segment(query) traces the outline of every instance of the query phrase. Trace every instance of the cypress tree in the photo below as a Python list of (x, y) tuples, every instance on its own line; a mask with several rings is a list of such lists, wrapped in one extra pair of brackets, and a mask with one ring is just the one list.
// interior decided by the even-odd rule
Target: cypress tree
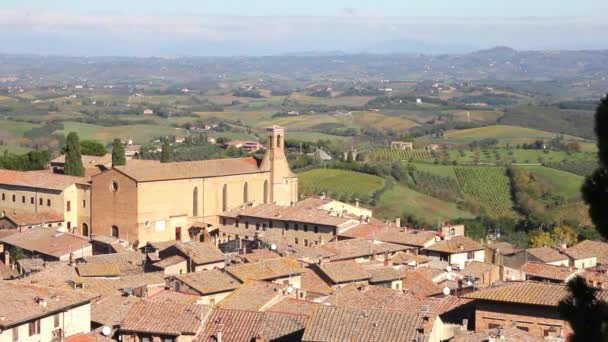
[(597, 108), (595, 115), (595, 131), (597, 139), (599, 166), (590, 176), (587, 176), (582, 188), (582, 193), (584, 201), (589, 205), (589, 214), (598, 232), (605, 237), (608, 237), (608, 210), (605, 209), (605, 204), (608, 203), (608, 98), (604, 97)]
[(120, 139), (116, 138), (113, 142), (112, 153), (112, 165), (115, 166), (119, 166), (126, 165), (125, 149)]
[(160, 158), (161, 163), (165, 163), (170, 162), (173, 160), (172, 149), (168, 138), (164, 138), (166, 139), (163, 139), (163, 143), (161, 151), (161, 160)]
[(81, 156), (79, 138), (76, 132), (70, 132), (67, 137), (64, 172), (67, 175), (78, 176), (82, 177), (85, 173), (83, 165)]

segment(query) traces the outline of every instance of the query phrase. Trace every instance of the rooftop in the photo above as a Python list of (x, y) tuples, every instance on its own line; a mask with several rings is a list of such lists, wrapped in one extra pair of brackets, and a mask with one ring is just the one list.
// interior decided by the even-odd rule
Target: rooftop
[(138, 182), (159, 181), (194, 178), (202, 178), (261, 172), (256, 159), (252, 157), (247, 157), (243, 158), (235, 158), (211, 160), (192, 161), (188, 161), (164, 163), (154, 160), (143, 160), (135, 159), (129, 160), (125, 166), (117, 166), (113, 168)]
[(516, 253), (521, 251), (523, 250), (514, 245), (510, 243), (506, 242), (495, 242), (493, 243), (486, 244), (486, 248), (487, 247), (493, 250), (497, 250), (502, 254), (503, 254), (507, 255)]
[(297, 276), (302, 273), (302, 269), (296, 261), (290, 258), (280, 258), (276, 259), (271, 259), (253, 263), (245, 263), (227, 267), (226, 270), (230, 274), (243, 282), (250, 280), (270, 280), (292, 276)]
[(317, 273), (308, 268), (304, 268), (301, 277), (301, 290), (309, 292), (324, 295), (329, 295), (333, 293), (333, 288), (326, 283)]
[(366, 268), (367, 272), (373, 277), (369, 280), (371, 284), (372, 283), (386, 282), (391, 281), (398, 280), (402, 279), (404, 275), (404, 271), (403, 267), (397, 266), (384, 266), (381, 267)]
[(251, 263), (258, 262), (264, 260), (271, 259), (280, 258), (279, 254), (273, 251), (265, 249), (256, 249), (252, 250), (243, 256), (244, 260), (247, 262)]
[(93, 296), (86, 293), (22, 284), (10, 281), (0, 281), (0, 314), (0, 328), (7, 329), (10, 327), (39, 317), (48, 315), (58, 310), (62, 310), (72, 306), (83, 305), (90, 302)]
[(52, 190), (61, 191), (74, 184), (81, 184), (88, 185), (87, 179), (83, 177), (79, 177), (69, 176), (47, 172), (46, 170), (36, 171), (22, 171), (8, 170), (0, 169), (0, 184), (2, 184), (32, 188), (50, 189)]
[(209, 314), (210, 308), (206, 306), (194, 304), (187, 304), (176, 302), (148, 301), (142, 301), (134, 304), (128, 312), (122, 322), (121, 327), (122, 331), (149, 333), (177, 336), (180, 335), (194, 335), (199, 332), (201, 325), (201, 321)]
[(347, 261), (343, 261), (324, 263), (317, 265), (318, 270), (334, 284), (339, 284), (349, 282), (367, 280), (371, 279), (372, 275), (362, 266), (354, 260), (349, 260)]
[(136, 251), (124, 251), (124, 252), (87, 256), (81, 259), (88, 264), (105, 264), (118, 265), (120, 269), (120, 274), (123, 275), (138, 273), (142, 273), (145, 256), (144, 254)]
[(403, 274), (402, 289), (414, 295), (424, 297), (433, 296), (442, 293), (442, 289), (436, 284), (432, 280), (426, 273), (419, 271), (425, 268), (419, 268), (417, 269), (412, 269), (406, 270)]
[(240, 282), (225, 272), (220, 270), (208, 270), (206, 271), (196, 272), (177, 275), (174, 277), (177, 279), (203, 295), (231, 291), (236, 289), (240, 286)]
[(487, 273), (499, 268), (499, 266), (483, 262), (475, 261), (467, 262), (463, 270), (459, 271), (459, 273), (465, 276), (470, 276), (481, 279)]
[(100, 325), (106, 325), (110, 327), (114, 327), (120, 325), (120, 324), (130, 309), (134, 304), (143, 300), (142, 298), (131, 296), (125, 296), (121, 294), (116, 294), (101, 299), (93, 303), (91, 307), (91, 321)]
[(285, 298), (268, 308), (267, 311), (287, 313), (296, 314), (300, 314), (310, 316), (314, 311), (314, 310), (320, 303), (305, 300), (290, 298)]
[(7, 212), (5, 216), (8, 219), (13, 222), (19, 227), (29, 226), (50, 223), (55, 223), (65, 221), (63, 215), (55, 212), (41, 212), (37, 213), (19, 212)]
[(188, 241), (190, 242), (174, 242), (172, 245), (183, 254), (182, 256), (191, 258), (192, 262), (199, 265), (224, 261), (226, 256), (214, 245), (208, 242)]
[(81, 249), (91, 246), (87, 238), (77, 235), (58, 231), (53, 228), (34, 227), (25, 231), (0, 238), (0, 242), (18, 247), (28, 251), (36, 252), (47, 255), (59, 258), (68, 254), (73, 253), (78, 257), (78, 253)]
[[(273, 204), (262, 204), (255, 206), (248, 206), (241, 208), (231, 210), (224, 213), (223, 216), (232, 217), (252, 217), (273, 220), (277, 220), (295, 222), (300, 222), (315, 225), (340, 226), (348, 222), (356, 223), (356, 221), (348, 217), (341, 217), (334, 213), (333, 214), (328, 211), (311, 207), (297, 206), (281, 206)], [(312, 225), (309, 229), (313, 229)]]
[(546, 264), (544, 263), (532, 262), (528, 262), (521, 266), (521, 271), (526, 273), (527, 275), (546, 279), (565, 282), (572, 276), (577, 273), (577, 270), (566, 267)]
[(410, 264), (414, 263), (417, 264), (421, 264), (429, 262), (432, 259), (428, 257), (423, 255), (411, 253), (412, 252), (399, 252), (392, 257), (390, 261), (394, 264)]
[(548, 247), (538, 247), (536, 248), (531, 248), (527, 249), (527, 253), (545, 263), (563, 261), (568, 260), (568, 256), (560, 253), (555, 249)]
[(597, 262), (601, 264), (608, 265), (608, 243), (599, 241), (589, 240), (585, 240), (565, 250), (565, 253), (575, 259), (584, 259), (593, 257), (597, 257)]
[[(102, 156), (98, 156), (82, 155), (81, 157), (82, 163), (85, 168), (94, 168), (100, 166), (104, 166), (111, 167), (112, 163), (112, 154), (108, 153)], [(65, 154), (63, 154), (51, 160), (50, 163), (53, 166), (57, 165), (58, 166), (63, 166), (65, 163)]]
[(445, 253), (462, 253), (472, 251), (484, 250), (484, 246), (470, 238), (463, 236), (456, 236), (448, 240), (443, 240), (439, 241), (428, 247), (426, 249), (430, 251), (435, 251)]
[(77, 270), (80, 277), (116, 277), (121, 274), (121, 270), (120, 265), (116, 264), (112, 264), (106, 263), (102, 264), (88, 263), (84, 263), (77, 266)]
[(223, 309), (246, 310), (257, 311), (262, 310), (270, 306), (275, 304), (287, 296), (287, 286), (261, 281), (248, 281), (235, 291), (219, 302), (218, 307)]
[(376, 255), (383, 255), (385, 252), (390, 254), (410, 249), (410, 247), (397, 244), (363, 239), (349, 239), (345, 240), (336, 241), (313, 247), (312, 250), (320, 251), (319, 255), (329, 255), (330, 260), (334, 261), (359, 258), (360, 257), (366, 257)]

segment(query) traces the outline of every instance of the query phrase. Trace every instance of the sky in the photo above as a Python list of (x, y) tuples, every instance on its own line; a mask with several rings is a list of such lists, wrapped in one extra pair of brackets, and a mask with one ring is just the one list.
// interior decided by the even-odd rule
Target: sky
[(93, 55), (132, 56), (196, 56), (269, 55), (316, 52), (373, 53), (405, 52), (430, 53), (458, 53), (498, 46), (508, 46), (521, 50), (608, 49), (608, 22), (601, 15), (608, 11), (608, 0), (371, 0), (309, 0), (303, 1), (281, 0), (119, 0), (2, 0), (0, 11), (0, 53), (23, 53), (89, 56)]

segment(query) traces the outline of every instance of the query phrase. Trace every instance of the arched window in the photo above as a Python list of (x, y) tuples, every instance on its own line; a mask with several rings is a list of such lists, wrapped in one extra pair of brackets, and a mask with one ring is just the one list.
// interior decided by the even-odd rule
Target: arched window
[(111, 233), (112, 237), (119, 238), (119, 230), (118, 226), (114, 225), (113, 225), (111, 229)]
[(266, 179), (264, 183), (263, 196), (263, 202), (264, 204), (268, 203), (268, 193), (269, 191), (268, 186), (268, 182)]
[(85, 223), (83, 223), (82, 226), (82, 235), (85, 236), (89, 236), (89, 228), (87, 224)]
[(276, 146), (277, 148), (281, 148), (281, 135), (278, 135), (277, 137), (277, 141)]
[(249, 201), (248, 194), (248, 182), (245, 182), (243, 188), (243, 203), (247, 203)]
[(193, 216), (198, 216), (198, 187), (195, 187), (193, 190), (192, 209)]
[(222, 211), (227, 211), (228, 207), (228, 197), (227, 188), (227, 184), (225, 184), (223, 185), (222, 194)]

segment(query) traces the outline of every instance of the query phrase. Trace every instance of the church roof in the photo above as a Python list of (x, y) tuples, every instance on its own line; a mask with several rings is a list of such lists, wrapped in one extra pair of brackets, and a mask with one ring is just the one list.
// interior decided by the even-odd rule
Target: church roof
[(114, 169), (139, 182), (171, 180), (193, 178), (204, 178), (261, 172), (256, 159), (252, 157), (246, 157), (244, 158), (239, 158), (193, 161), (189, 161), (162, 163), (156, 160), (143, 160), (135, 159), (128, 161), (127, 165), (114, 167)]

